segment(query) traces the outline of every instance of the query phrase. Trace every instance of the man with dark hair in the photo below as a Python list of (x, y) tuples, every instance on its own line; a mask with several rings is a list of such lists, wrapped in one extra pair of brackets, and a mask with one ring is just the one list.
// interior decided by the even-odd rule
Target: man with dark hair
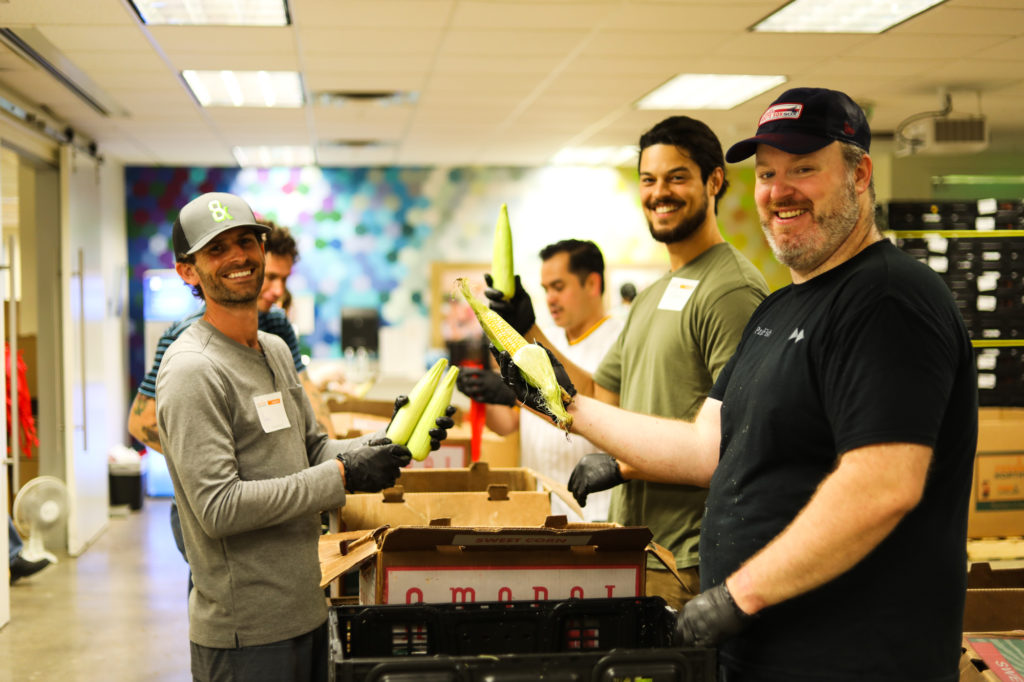
[[(189, 599), (191, 667), (195, 679), (295, 682), (326, 679), (328, 662), (325, 597), (321, 588), (317, 545), (320, 533), (319, 512), (343, 506), (346, 492), (377, 491), (392, 485), (412, 456), (405, 446), (391, 443), (381, 432), (358, 439), (332, 440), (319, 430), (284, 341), (258, 329), (257, 301), (262, 287), (264, 256), (261, 234), (270, 229), (256, 222), (250, 207), (239, 197), (225, 193), (206, 193), (183, 206), (172, 232), (177, 272), (206, 302), (205, 312), (166, 351), (157, 378), (157, 421), (179, 507), (182, 532), (195, 583)], [(450, 417), (441, 417), (431, 435), (435, 450), (453, 424)]]
[[(901, 682), (908, 679), (947, 682), (958, 681), (966, 576), (966, 526), (978, 422), (975, 360), (970, 338), (949, 289), (936, 273), (890, 244), (875, 225), (869, 126), (862, 110), (845, 93), (816, 87), (786, 90), (761, 116), (756, 135), (732, 146), (726, 158), (732, 163), (756, 154), (755, 200), (765, 234), (778, 260), (789, 267), (794, 283), (773, 293), (755, 311), (734, 354), (692, 423), (626, 413), (582, 396), (568, 407), (575, 429), (646, 476), (710, 487), (701, 538), (701, 592), (680, 614), (676, 627), (684, 642), (718, 646), (720, 680)], [(509, 381), (515, 382), (506, 354), (501, 360)]]
[[(751, 263), (722, 237), (716, 218), (717, 201), (727, 189), (722, 148), (716, 136), (704, 123), (685, 116), (671, 116), (640, 136), (639, 174), (641, 202), (652, 238), (666, 245), (671, 270), (636, 296), (622, 333), (592, 376), (556, 351), (580, 393), (632, 411), (666, 417), (692, 419), (698, 412), (712, 384), (733, 353), (749, 316), (769, 291), (763, 277)], [(648, 592), (662, 596), (678, 608), (699, 591), (697, 546), (707, 490), (697, 486), (672, 485), (635, 479), (624, 464), (601, 452), (582, 457), (568, 484), (582, 505), (591, 493), (615, 487), (609, 519), (627, 525), (649, 525), (656, 541), (673, 552), (683, 585), (652, 561), (648, 571)], [(519, 285), (511, 302), (492, 289), (487, 292), (493, 308), (528, 338), (547, 341), (536, 327), (530, 300)]]
[[(568, 238), (541, 249), (541, 282), (552, 321), (565, 332), (554, 336), (553, 347), (587, 372), (595, 369), (624, 326), (622, 321), (607, 314), (603, 301), (605, 270), (602, 253), (594, 242)], [(494, 371), (463, 368), (457, 380), (458, 389), (475, 400), (487, 404), (487, 425), (501, 436), (520, 430), (520, 464), (562, 482), (566, 482), (579, 457), (597, 451), (589, 442), (578, 436), (567, 439), (565, 433), (534, 414), (515, 408), (515, 396)], [(610, 493), (600, 493), (590, 499), (583, 515), (586, 521), (607, 521)], [(555, 498), (552, 503), (562, 512), (560, 501)]]

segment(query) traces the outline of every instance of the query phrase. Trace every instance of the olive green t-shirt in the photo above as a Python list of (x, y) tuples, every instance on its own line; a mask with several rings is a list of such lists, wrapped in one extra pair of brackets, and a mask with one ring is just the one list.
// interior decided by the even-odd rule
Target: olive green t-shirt
[[(620, 406), (629, 411), (690, 420), (695, 418), (717, 376), (734, 351), (745, 326), (755, 308), (769, 292), (762, 274), (733, 246), (721, 242), (681, 268), (664, 276), (639, 294), (632, 305), (626, 325), (594, 375), (596, 384), (619, 395)], [(664, 484), (633, 480), (614, 488), (609, 519), (624, 525), (647, 525), (652, 531), (654, 540), (674, 553), (679, 569), (697, 565), (699, 532), (707, 489), (691, 486)]]

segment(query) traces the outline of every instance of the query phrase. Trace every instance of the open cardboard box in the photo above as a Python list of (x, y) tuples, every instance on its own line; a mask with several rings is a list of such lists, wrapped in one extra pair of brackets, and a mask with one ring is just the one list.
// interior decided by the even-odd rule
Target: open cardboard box
[[(963, 653), (960, 668), (960, 682), (992, 682), (1024, 679), (1024, 666), (1014, 666), (1013, 659), (1015, 651), (1024, 653), (1024, 568), (992, 569), (989, 563), (972, 564), (968, 577), (968, 588), (965, 601)], [(1018, 662), (1021, 654), (1016, 653)]]
[(539, 526), (497, 527), (461, 527), (445, 525), (441, 519), (431, 526), (380, 528), (367, 531), (324, 535), (319, 542), (323, 587), (342, 575), (358, 568), (360, 577), (359, 600), (362, 604), (399, 603), (432, 603), (644, 596), (647, 556), (653, 555), (674, 571), (671, 554), (651, 542), (651, 531), (645, 527), (623, 527), (613, 524), (566, 523), (564, 516), (552, 516)]
[(1024, 536), (1024, 408), (1008, 408), (984, 407), (979, 410), (979, 429), (968, 521), (968, 538)]
[(550, 495), (555, 494), (582, 518), (582, 511), (564, 485), (527, 468), (492, 468), (485, 462), (477, 462), (466, 468), (432, 469), (405, 469), (398, 481), (398, 485), (378, 493), (358, 493), (347, 495), (344, 506), (338, 510), (338, 529), (342, 531), (369, 530), (384, 526), (425, 526), (435, 519), (448, 519), (453, 526), (540, 526), (551, 513)]

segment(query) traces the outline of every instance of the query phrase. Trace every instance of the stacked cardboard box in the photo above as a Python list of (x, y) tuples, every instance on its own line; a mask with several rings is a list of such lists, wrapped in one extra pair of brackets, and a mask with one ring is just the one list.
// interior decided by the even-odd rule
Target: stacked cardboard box
[(989, 563), (979, 563), (971, 566), (968, 579), (964, 619), (964, 651), (961, 661), (960, 682), (992, 682), (1024, 679), (1024, 568), (993, 569)]

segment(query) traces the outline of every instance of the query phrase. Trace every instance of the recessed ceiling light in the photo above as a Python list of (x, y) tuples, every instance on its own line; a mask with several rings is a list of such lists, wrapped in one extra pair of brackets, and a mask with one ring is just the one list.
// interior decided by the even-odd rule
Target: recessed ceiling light
[(868, 33), (880, 33), (946, 0), (794, 0), (752, 27), (751, 31), (764, 32)]
[(636, 146), (606, 146), (604, 147), (567, 147), (560, 150), (549, 162), (553, 165), (613, 166), (617, 167), (635, 162), (639, 154)]
[(133, 6), (144, 23), (152, 25), (162, 24), (183, 25), (228, 25), (251, 26), (287, 26), (290, 22), (285, 0), (130, 0)]
[(301, 107), (303, 103), (302, 87), (299, 74), (295, 72), (277, 71), (205, 71), (185, 70), (182, 74), (196, 98), (205, 107), (225, 106), (244, 107), (273, 107), (294, 108)]
[(308, 146), (251, 146), (243, 147), (233, 147), (232, 152), (239, 165), (243, 167), (255, 167), (264, 168), (280, 166), (287, 167), (294, 167), (314, 165), (316, 161), (313, 149)]
[(675, 110), (680, 109), (707, 109), (724, 110), (729, 109), (787, 81), (786, 77), (779, 75), (686, 74), (682, 74), (675, 77), (646, 96), (636, 103), (636, 108), (641, 109)]

